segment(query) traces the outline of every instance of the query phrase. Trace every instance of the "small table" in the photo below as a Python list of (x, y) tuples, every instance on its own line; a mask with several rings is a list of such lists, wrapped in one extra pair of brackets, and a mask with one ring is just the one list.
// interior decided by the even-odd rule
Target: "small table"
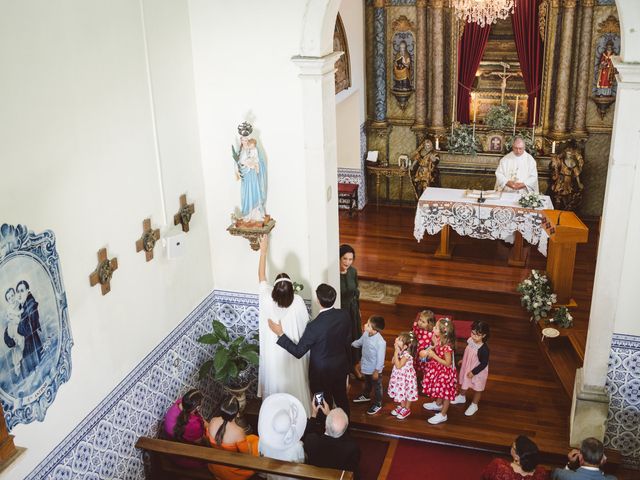
[(409, 169), (398, 166), (367, 166), (367, 171), (376, 175), (376, 208), (379, 208), (379, 189), (381, 176), (386, 178), (386, 200), (389, 200), (389, 179), (392, 177), (400, 177), (400, 201), (402, 201), (403, 187), (404, 177), (409, 177)]
[(357, 211), (358, 207), (358, 184), (338, 183), (338, 202), (339, 206), (344, 205), (348, 206), (349, 211), (349, 215), (351, 218), (353, 211), (354, 204)]

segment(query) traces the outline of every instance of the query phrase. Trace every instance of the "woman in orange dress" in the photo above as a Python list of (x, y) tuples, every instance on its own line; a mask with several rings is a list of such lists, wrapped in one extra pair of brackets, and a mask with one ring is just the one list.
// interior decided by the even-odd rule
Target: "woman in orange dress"
[[(207, 436), (210, 442), (212, 447), (232, 452), (238, 452), (258, 456), (258, 436), (254, 435), (246, 435), (245, 430), (235, 423), (235, 419), (238, 414), (239, 408), (238, 402), (236, 398), (231, 397), (222, 404), (220, 410), (220, 415), (211, 419), (207, 432)], [(208, 468), (215, 476), (216, 480), (246, 480), (255, 474), (254, 471), (216, 464), (209, 464)]]

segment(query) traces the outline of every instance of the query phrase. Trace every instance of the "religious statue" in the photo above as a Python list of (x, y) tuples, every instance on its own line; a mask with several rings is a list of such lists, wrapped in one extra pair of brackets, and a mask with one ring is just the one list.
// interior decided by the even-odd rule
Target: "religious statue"
[(237, 226), (254, 227), (262, 226), (265, 221), (265, 207), (267, 188), (267, 173), (262, 151), (258, 148), (256, 139), (249, 137), (253, 130), (250, 124), (244, 122), (237, 128), (240, 135), (240, 143), (237, 150), (232, 145), (232, 153), (236, 169), (236, 179), (241, 181), (241, 217), (236, 219)]
[(609, 41), (606, 44), (605, 50), (602, 54), (599, 61), (597, 77), (597, 82), (598, 96), (612, 96), (612, 90), (615, 80), (615, 68), (613, 64), (612, 58), (615, 54), (613, 50), (613, 42)]
[(565, 210), (574, 210), (580, 205), (582, 198), (582, 194), (584, 187), (581, 181), (580, 177), (584, 164), (584, 159), (579, 149), (574, 146), (570, 146), (561, 155), (553, 155), (550, 165), (551, 175), (551, 194), (554, 205), (556, 209)]
[(439, 157), (437, 153), (433, 148), (432, 140), (426, 139), (420, 145), (416, 151), (412, 153), (413, 165), (411, 173), (411, 177), (417, 199), (419, 198), (428, 186), (439, 186), (440, 182), (438, 165), (439, 161)]
[(402, 40), (398, 46), (398, 52), (394, 58), (393, 71), (393, 78), (394, 82), (393, 86), (393, 90), (402, 91), (412, 91), (412, 63), (411, 56), (408, 50), (406, 41)]
[(522, 72), (508, 73), (505, 71), (510, 68), (509, 64), (505, 62), (500, 62), (500, 64), (503, 68), (503, 72), (492, 72), (488, 75), (493, 75), (499, 77), (501, 80), (501, 105), (504, 105), (504, 101), (507, 84), (507, 80), (512, 77), (522, 77)]

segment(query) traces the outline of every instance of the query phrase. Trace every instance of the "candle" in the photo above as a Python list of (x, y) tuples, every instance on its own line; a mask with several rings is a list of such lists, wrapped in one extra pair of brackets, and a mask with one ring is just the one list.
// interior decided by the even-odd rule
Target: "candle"
[(439, 150), (439, 137), (436, 137), (435, 142), (435, 150)]
[(516, 95), (515, 105), (515, 109), (513, 125), (513, 135), (515, 136), (516, 127), (517, 121), (518, 105), (518, 101), (519, 97), (520, 96)]
[(555, 154), (556, 152), (556, 141), (553, 141), (552, 144), (552, 152), (550, 153)]
[(477, 98), (472, 93), (472, 99), (474, 107), (473, 112), (473, 121), (474, 125), (476, 123), (477, 105)]
[(537, 97), (534, 97), (534, 102), (533, 117), (532, 136), (532, 143), (535, 147), (535, 133), (536, 117), (537, 101)]

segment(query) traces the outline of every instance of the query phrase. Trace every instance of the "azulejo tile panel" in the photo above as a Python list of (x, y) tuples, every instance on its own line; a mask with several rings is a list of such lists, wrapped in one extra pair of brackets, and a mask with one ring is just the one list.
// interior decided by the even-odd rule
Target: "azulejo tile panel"
[[(361, 170), (349, 168), (338, 168), (338, 182), (340, 183), (359, 184), (358, 193), (358, 209), (360, 210), (365, 207), (366, 201), (366, 188), (363, 175)], [(346, 206), (341, 206), (340, 208), (346, 209)]]
[(607, 386), (610, 396), (610, 401), (605, 439), (605, 446), (619, 450), (622, 454), (624, 463), (633, 468), (640, 469), (640, 336), (614, 334), (611, 349), (608, 372)]
[[(211, 329), (211, 320), (216, 317), (232, 331), (232, 337), (258, 331), (258, 295), (221, 291), (214, 291), (135, 368), (28, 476), (27, 480), (45, 479), (64, 480), (91, 480), (95, 479), (134, 480), (145, 478), (141, 453), (133, 446), (139, 436), (156, 436), (164, 414), (173, 401), (190, 388), (197, 387), (204, 392), (203, 414), (208, 417), (224, 393), (220, 387), (209, 380), (201, 382), (198, 378), (198, 368), (210, 354), (206, 349), (215, 347), (198, 344), (197, 338)], [(249, 395), (255, 395), (258, 374), (254, 370)]]

